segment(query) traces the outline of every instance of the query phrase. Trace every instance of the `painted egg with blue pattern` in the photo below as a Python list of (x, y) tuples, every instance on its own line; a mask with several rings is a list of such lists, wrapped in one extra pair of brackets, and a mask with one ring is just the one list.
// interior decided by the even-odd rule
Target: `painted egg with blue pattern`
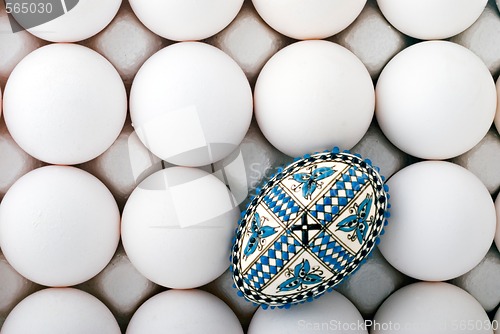
[(359, 267), (377, 243), (388, 216), (388, 194), (383, 178), (369, 160), (363, 160), (360, 156), (336, 150), (329, 152), (317, 153), (297, 160), (279, 171), (258, 192), (242, 215), (233, 246), (231, 257), (234, 282), (239, 294), (258, 305), (283, 307), (306, 301), (310, 301), (328, 291)]

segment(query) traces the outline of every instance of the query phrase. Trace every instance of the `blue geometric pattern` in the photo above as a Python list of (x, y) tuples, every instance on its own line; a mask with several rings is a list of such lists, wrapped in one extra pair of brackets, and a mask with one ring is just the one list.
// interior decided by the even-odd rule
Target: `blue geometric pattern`
[(337, 272), (341, 272), (349, 262), (350, 264), (354, 257), (348, 253), (343, 247), (334, 240), (332, 236), (325, 232), (321, 232), (313, 241), (313, 242), (308, 245), (312, 253), (316, 254), (321, 260), (329, 265), (333, 270)]
[(310, 211), (311, 216), (315, 217), (318, 221), (324, 225), (329, 223), (336, 214), (337, 214), (355, 197), (356, 193), (360, 191), (368, 179), (367, 175), (359, 170), (355, 165), (347, 170), (345, 174), (343, 174), (341, 179), (336, 182), (325, 196), (319, 200), (317, 202)]
[(294, 219), (297, 215), (300, 208), (278, 185), (274, 186), (268, 195), (264, 196), (264, 202), (272, 212), (276, 214), (276, 216), (287, 222)]
[(245, 278), (246, 283), (258, 289), (267, 283), (270, 278), (276, 274), (279, 270), (283, 268), (283, 264), (296, 254), (300, 250), (301, 246), (299, 242), (289, 234), (287, 230), (286, 235), (282, 235), (259, 259), (249, 270)]
[[(373, 249), (386, 222), (389, 195), (381, 177), (371, 163), (347, 152), (334, 151), (305, 156), (286, 167), (263, 186), (258, 196), (252, 199), (240, 222), (231, 256), (234, 282), (240, 293), (249, 300), (261, 304), (273, 306), (285, 306), (311, 300), (332, 288), (358, 267)], [(248, 256), (247, 247), (267, 233), (270, 237), (256, 246), (255, 252)], [(256, 214), (263, 214), (260, 227), (256, 222)], [(333, 169), (334, 173), (320, 179), (328, 169)]]

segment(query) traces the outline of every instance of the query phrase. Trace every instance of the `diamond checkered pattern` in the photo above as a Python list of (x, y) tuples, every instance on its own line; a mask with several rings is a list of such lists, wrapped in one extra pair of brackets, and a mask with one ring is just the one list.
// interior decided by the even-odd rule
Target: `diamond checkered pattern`
[(334, 271), (339, 272), (343, 270), (347, 264), (353, 260), (353, 256), (348, 253), (343, 247), (334, 240), (332, 236), (325, 232), (321, 232), (309, 245), (310, 251), (319, 257), (324, 263), (329, 265)]
[(275, 275), (278, 271), (282, 269), (284, 264), (300, 250), (300, 243), (289, 234), (291, 233), (287, 231), (285, 235), (280, 236), (266, 252), (265, 254), (261, 256), (257, 262), (250, 268), (245, 278), (246, 283), (258, 289), (267, 283), (271, 277)]
[(264, 202), (274, 214), (285, 222), (292, 220), (296, 217), (298, 212), (299, 212), (300, 208), (294, 200), (289, 196), (277, 185), (264, 197)]
[(368, 178), (363, 172), (359, 171), (357, 167), (353, 165), (342, 177), (342, 179), (337, 181), (325, 196), (318, 201), (310, 211), (311, 215), (317, 219), (320, 223), (325, 224), (331, 221), (334, 215), (335, 215), (353, 199), (357, 192), (361, 190)]
[[(247, 212), (253, 212), (261, 205), (265, 206), (267, 210), (272, 211), (285, 225), (280, 222), (283, 228), (282, 235), (276, 235), (261, 252), (256, 262), (240, 270), (236, 280), (238, 287), (250, 301), (272, 305), (286, 305), (304, 301), (310, 299), (312, 295), (320, 295), (340, 281), (355, 269), (369, 253), (382, 228), (384, 216), (378, 209), (375, 218), (375, 227), (368, 237), (368, 241), (354, 256), (349, 252), (334, 239), (335, 232), (328, 228), (347, 206), (351, 205), (353, 200), (369, 183), (377, 197), (384, 196), (383, 187), (383, 180), (370, 164), (353, 155), (333, 152), (333, 154), (321, 153), (311, 157), (306, 157), (285, 170), (278, 179), (268, 183), (263, 189), (263, 197), (249, 205)], [(298, 232), (290, 225), (306, 208), (301, 208), (302, 204), (293, 201), (281, 187), (286, 176), (323, 161), (331, 161), (352, 166), (347, 169), (342, 168), (341, 177), (333, 181), (320, 195), (307, 209), (312, 217), (324, 226), (315, 235), (313, 240), (307, 241), (299, 235), (292, 236), (292, 232)], [(269, 283), (280, 283), (285, 279), (282, 274), (284, 268), (290, 268), (290, 263), (295, 263), (296, 257), (304, 255), (316, 258), (322, 265), (322, 270), (330, 270), (334, 275), (328, 280), (309, 289), (297, 290), (294, 294), (262, 293)], [(381, 199), (380, 204), (385, 206), (385, 202)], [(242, 225), (239, 229), (244, 229), (246, 225)], [(302, 240), (308, 243), (302, 246)], [(279, 281), (273, 281), (279, 277)], [(241, 254), (241, 244), (239, 248)]]

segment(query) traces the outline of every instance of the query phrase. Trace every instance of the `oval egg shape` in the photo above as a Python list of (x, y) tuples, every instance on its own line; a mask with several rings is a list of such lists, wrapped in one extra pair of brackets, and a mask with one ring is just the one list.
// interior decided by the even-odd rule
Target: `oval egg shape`
[(370, 253), (376, 244), (385, 224), (387, 213), (388, 192), (383, 179), (369, 161), (347, 152), (334, 151), (318, 153), (297, 160), (280, 171), (270, 179), (251, 201), (242, 216), (236, 235), (231, 257), (234, 282), (240, 294), (250, 301), (267, 306), (285, 306), (311, 300), (330, 290), (356, 269)]
[(53, 20), (71, 11), (79, 2), (79, 0), (47, 0), (43, 1), (23, 0), (12, 0), (6, 2), (6, 11), (8, 11), (12, 32), (17, 32), (38, 26)]

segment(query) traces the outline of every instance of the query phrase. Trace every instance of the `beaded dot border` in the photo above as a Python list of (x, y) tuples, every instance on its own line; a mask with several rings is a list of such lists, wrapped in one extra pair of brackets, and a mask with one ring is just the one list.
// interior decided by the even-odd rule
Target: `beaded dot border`
[[(346, 150), (341, 152), (337, 147), (330, 151), (319, 152), (294, 159), (292, 163), (284, 168), (279, 168), (277, 172), (266, 182), (262, 188), (257, 188), (254, 196), (252, 196), (246, 210), (242, 212), (231, 248), (230, 267), (233, 274), (234, 288), (238, 289), (238, 295), (255, 304), (265, 309), (269, 307), (274, 308), (288, 308), (293, 305), (312, 301), (331, 291), (347, 277), (355, 273), (371, 254), (376, 244), (380, 243), (380, 236), (384, 234), (384, 228), (388, 223), (390, 205), (388, 202), (390, 197), (388, 187), (385, 183), (385, 178), (379, 174), (380, 170), (368, 159), (364, 159), (358, 154), (353, 154)], [(311, 164), (325, 161), (335, 161), (357, 165), (368, 177), (377, 193), (377, 200), (380, 206), (375, 219), (374, 227), (367, 241), (357, 253), (352, 262), (348, 264), (343, 273), (339, 274), (336, 278), (326, 283), (292, 296), (265, 296), (245, 283), (240, 272), (238, 255), (241, 246), (236, 241), (242, 239), (242, 235), (247, 228), (249, 221), (248, 216), (260, 203), (260, 195), (268, 192), (288, 174), (296, 169), (306, 167)]]

